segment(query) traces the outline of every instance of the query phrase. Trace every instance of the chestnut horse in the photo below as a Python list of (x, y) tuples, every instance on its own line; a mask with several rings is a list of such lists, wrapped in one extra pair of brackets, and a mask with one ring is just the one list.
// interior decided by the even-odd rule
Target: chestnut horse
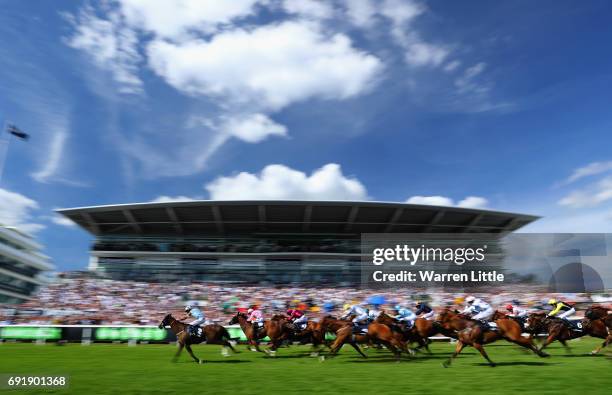
[(338, 319), (332, 316), (326, 316), (321, 321), (319, 326), (323, 336), (328, 332), (336, 335), (335, 341), (329, 346), (331, 350), (330, 356), (335, 356), (343, 344), (349, 343), (363, 358), (368, 358), (363, 352), (358, 345), (358, 343), (369, 343), (369, 340), (363, 335), (357, 335), (353, 338), (349, 337), (343, 339), (341, 344), (334, 349), (334, 345), (338, 339), (339, 333), (345, 336), (343, 330), (347, 328), (351, 329), (348, 333), (352, 333), (352, 321), (342, 319)]
[(602, 306), (594, 305), (587, 309), (585, 313), (585, 317), (592, 320), (603, 319), (605, 324), (608, 328), (612, 328), (612, 314), (608, 313), (608, 309)]
[(188, 327), (189, 325), (176, 320), (171, 314), (167, 314), (163, 319), (159, 325), (159, 329), (163, 329), (167, 326), (170, 326), (171, 331), (177, 336), (178, 349), (172, 361), (176, 362), (183, 348), (185, 348), (195, 362), (202, 363), (204, 362), (195, 356), (191, 348), (191, 344), (198, 344), (204, 342), (208, 344), (218, 344), (223, 345), (222, 354), (227, 357), (227, 352), (226, 347), (229, 347), (233, 352), (237, 353), (230, 341), (235, 339), (230, 337), (229, 332), (223, 326), (216, 324), (202, 326), (202, 337), (195, 337), (189, 334)]
[(229, 325), (239, 324), (247, 339), (248, 344), (254, 347), (256, 351), (261, 352), (262, 351), (259, 347), (259, 340), (265, 338), (267, 335), (270, 340), (270, 347), (264, 351), (265, 352), (271, 355), (275, 355), (276, 351), (280, 346), (283, 340), (287, 338), (288, 334), (288, 331), (285, 327), (286, 319), (276, 317), (273, 319), (264, 321), (264, 325), (263, 328), (257, 331), (257, 336), (255, 333), (255, 328), (252, 323), (247, 321), (247, 316), (243, 313), (239, 312), (230, 320)]
[[(557, 339), (565, 345), (565, 341), (582, 337), (586, 335), (603, 339), (605, 340), (600, 346), (591, 352), (592, 356), (598, 353), (612, 342), (612, 325), (609, 315), (604, 316), (600, 315), (601, 318), (592, 320), (588, 318), (581, 319), (580, 325), (582, 329), (578, 331), (570, 329), (564, 321), (558, 318), (552, 317), (547, 317), (544, 312), (539, 314), (531, 314), (528, 320), (529, 328), (533, 331), (541, 331), (548, 334), (547, 338), (540, 348), (540, 351)], [(590, 313), (591, 316), (596, 316)]]
[(455, 357), (467, 346), (471, 346), (478, 350), (483, 357), (487, 360), (492, 367), (497, 366), (489, 357), (484, 348), (483, 345), (502, 339), (509, 341), (532, 351), (540, 357), (547, 357), (548, 355), (536, 347), (533, 343), (531, 337), (522, 337), (522, 327), (514, 320), (501, 313), (495, 312), (493, 320), (497, 326), (496, 330), (485, 329), (480, 322), (472, 320), (471, 324), (466, 324), (466, 329), (462, 330), (457, 333), (458, 341), (454, 352), (448, 360), (443, 363), (443, 367), (449, 367)]
[(407, 330), (391, 316), (387, 315), (383, 310), (379, 315), (375, 321), (388, 326), (400, 335), (400, 340), (404, 342), (415, 342), (419, 344), (416, 350), (418, 350), (423, 347), (431, 354), (428, 344), (430, 343), (429, 336), (432, 336), (438, 331), (434, 329), (433, 322), (427, 320), (422, 318), (417, 318), (413, 326)]
[(476, 322), (472, 320), (467, 316), (453, 311), (449, 308), (445, 308), (444, 310), (439, 313), (437, 321), (441, 333), (448, 337), (457, 338), (457, 333), (475, 324)]
[(355, 343), (377, 343), (383, 345), (393, 353), (398, 363), (401, 357), (401, 352), (404, 351), (411, 355), (415, 352), (408, 348), (400, 336), (387, 325), (376, 322), (370, 323), (367, 328), (367, 333), (359, 333), (353, 334), (353, 324), (349, 321), (341, 326), (336, 332), (336, 338), (330, 347), (332, 356), (336, 354), (343, 345), (347, 343), (352, 345), (363, 357), (367, 357), (361, 351)]

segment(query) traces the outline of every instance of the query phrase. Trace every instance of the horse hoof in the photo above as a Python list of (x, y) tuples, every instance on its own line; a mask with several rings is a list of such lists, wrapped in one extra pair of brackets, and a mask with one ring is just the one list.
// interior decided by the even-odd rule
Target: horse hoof
[(324, 362), (326, 358), (324, 357), (326, 356), (321, 355), (320, 357), (319, 355), (319, 360), (320, 362)]
[(495, 367), (498, 366), (494, 363), (490, 363), (490, 367)]
[(449, 368), (450, 366), (447, 362), (443, 362), (442, 365), (444, 368)]
[(198, 362), (199, 364), (203, 364), (205, 362), (201, 359), (199, 359)]

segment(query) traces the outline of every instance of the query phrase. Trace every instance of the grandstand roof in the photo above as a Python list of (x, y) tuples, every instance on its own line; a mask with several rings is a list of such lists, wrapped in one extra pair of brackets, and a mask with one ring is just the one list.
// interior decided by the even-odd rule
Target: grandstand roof
[(206, 201), (157, 202), (97, 206), (62, 209), (56, 210), (93, 234), (99, 236), (127, 235), (136, 236), (180, 235), (187, 236), (200, 236), (232, 234), (274, 233), (291, 234), (315, 234), (406, 233), (500, 233), (513, 231), (539, 218), (535, 216), (486, 210), (386, 202), (354, 201)]

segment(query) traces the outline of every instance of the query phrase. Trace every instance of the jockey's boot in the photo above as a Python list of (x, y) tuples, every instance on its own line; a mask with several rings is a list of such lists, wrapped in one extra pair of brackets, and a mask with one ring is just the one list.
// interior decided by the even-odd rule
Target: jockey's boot
[(577, 325), (577, 321), (572, 321), (567, 318), (563, 318), (562, 320), (563, 320), (570, 330), (577, 331), (581, 331), (581, 327), (580, 329)]
[(189, 325), (188, 329), (188, 333), (192, 336), (196, 337), (198, 336), (197, 333), (198, 332), (197, 329), (198, 327), (195, 325)]
[(489, 321), (482, 319), (484, 320), (480, 320), (480, 325), (483, 330), (490, 330), (492, 329), (488, 322)]

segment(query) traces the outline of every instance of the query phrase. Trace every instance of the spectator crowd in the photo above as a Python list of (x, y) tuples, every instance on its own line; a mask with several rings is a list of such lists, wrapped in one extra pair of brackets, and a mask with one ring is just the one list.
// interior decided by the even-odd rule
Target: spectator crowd
[[(102, 279), (84, 275), (63, 275), (40, 290), (34, 298), (20, 305), (0, 309), (0, 324), (64, 324), (157, 325), (165, 314), (171, 313), (180, 317), (185, 304), (196, 304), (204, 311), (209, 321), (226, 324), (237, 311), (243, 311), (256, 304), (267, 317), (291, 307), (301, 309), (313, 320), (327, 314), (340, 315), (345, 303), (369, 305), (374, 297), (379, 301), (384, 299), (383, 309), (391, 309), (398, 304), (411, 309), (418, 301), (425, 301), (435, 309), (447, 306), (461, 307), (468, 292), (458, 290), (426, 289), (419, 290), (407, 288), (383, 290), (370, 290), (351, 287), (333, 287), (301, 284), (297, 285), (273, 286), (198, 282), (186, 283), (151, 283)], [(480, 291), (475, 295), (484, 299), (500, 310), (508, 303), (515, 303), (532, 310), (546, 310), (546, 300), (552, 297), (583, 305), (593, 303), (595, 297), (587, 294), (551, 294), (530, 286), (513, 284), (510, 290), (493, 289)]]

